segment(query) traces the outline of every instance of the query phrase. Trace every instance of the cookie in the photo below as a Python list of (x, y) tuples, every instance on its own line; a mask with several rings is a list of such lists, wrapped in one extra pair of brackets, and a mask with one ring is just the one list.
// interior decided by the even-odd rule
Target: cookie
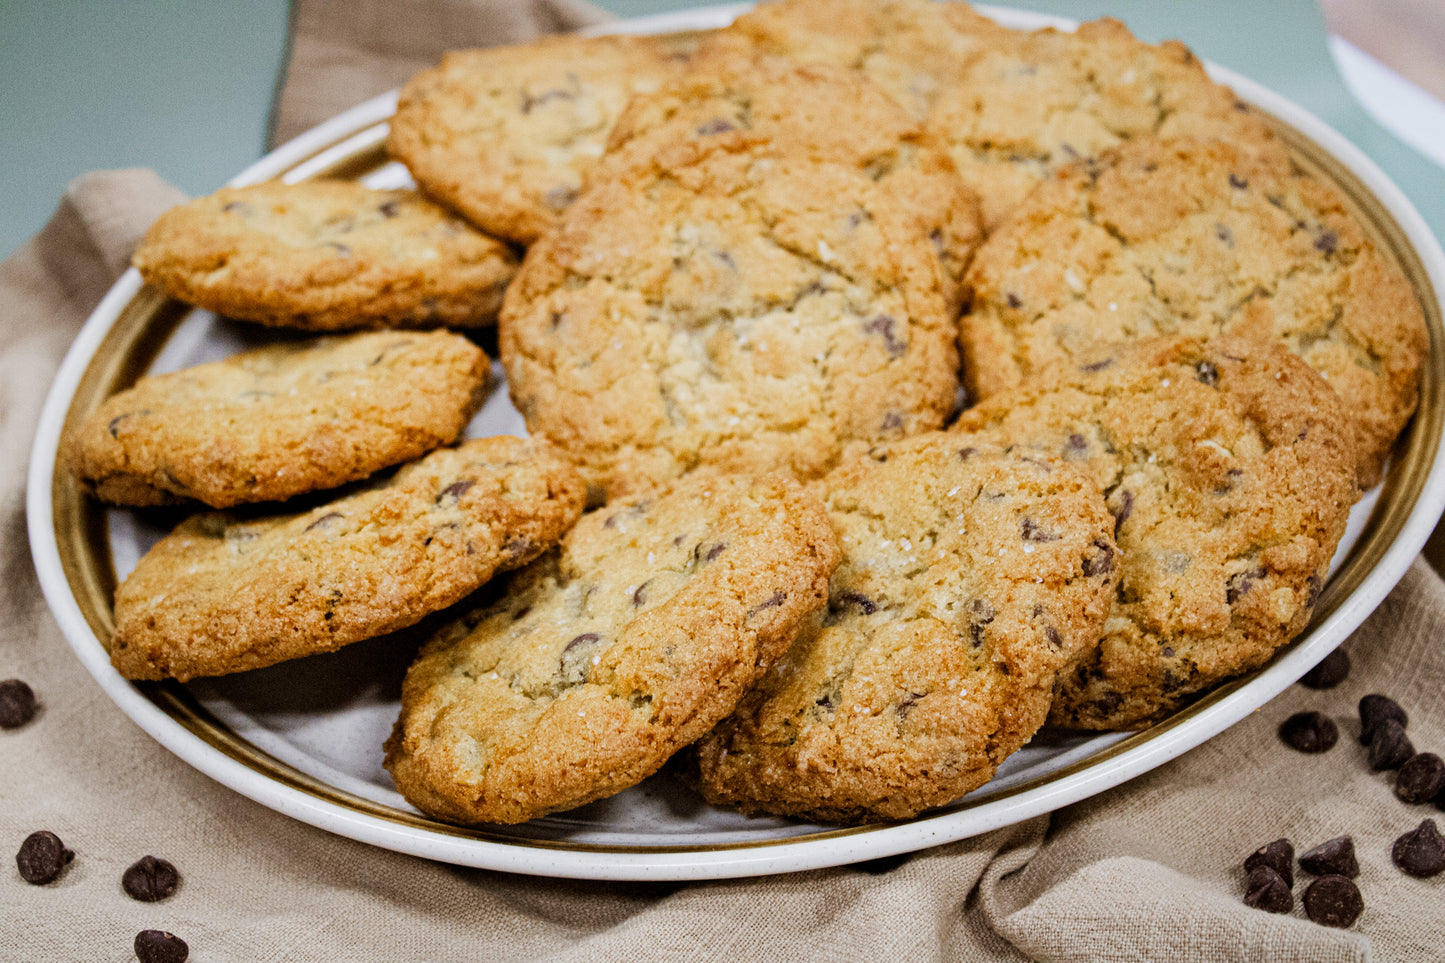
[(964, 412), (955, 429), (1061, 457), (1092, 476), (1114, 515), (1121, 579), (1100, 647), (1065, 674), (1050, 715), (1052, 723), (1095, 729), (1140, 728), (1164, 717), (1191, 695), (1260, 665), (1306, 627), (1357, 492), (1351, 434), (1338, 398), (1310, 368), (1279, 345), (1223, 337), (1204, 343), (1176, 337), (1099, 347)]
[(498, 339), (513, 401), (531, 430), (566, 450), (612, 498), (675, 478), (700, 466), (755, 473), (780, 468), (811, 478), (877, 441), (939, 427), (955, 403), (957, 366), (946, 274), (932, 240), (920, 233), (914, 212), (868, 176), (850, 167), (776, 153), (762, 140), (725, 136), (697, 140), (695, 155), (594, 184), (568, 212), (561, 228), (532, 246), (504, 304)]
[(962, 184), (950, 158), (916, 120), (857, 72), (823, 65), (801, 66), (780, 58), (720, 47), (695, 58), (684, 75), (655, 93), (635, 96), (613, 128), (604, 156), (588, 177), (595, 180), (621, 177), (628, 171), (685, 163), (698, 153), (701, 141), (723, 138), (763, 140), (782, 156), (843, 164), (868, 174), (896, 203), (907, 207), (939, 251), (952, 284), (949, 300), (960, 303), (962, 274), (982, 235), (977, 197)]
[(941, 91), (956, 82), (970, 60), (999, 43), (1007, 42), (1016, 33), (975, 12), (966, 3), (923, 0), (785, 0), (758, 5), (705, 45), (743, 41), (764, 52), (801, 62), (858, 70), (918, 119), (926, 119)]
[(1093, 481), (1055, 457), (1002, 449), (956, 434), (936, 432), (881, 446), (819, 482), (843, 558), (830, 582), (827, 612), (762, 679), (731, 716), (697, 744), (699, 787), (710, 802), (737, 806), (744, 811), (848, 822), (908, 818), (988, 782), (1001, 762), (1029, 740), (1048, 714), (1058, 672), (1094, 649), (1111, 606), (1118, 565), (1111, 518)]
[(384, 332), (351, 334), (266, 346), (217, 362), (146, 378), (110, 398), (67, 435), (63, 448), (70, 466), (94, 495), (111, 503), (133, 505), (167, 504), (190, 498), (220, 509), (248, 502), (279, 500), (361, 479), (383, 468), (416, 458), (437, 447), (455, 441), (483, 401), (489, 369), (485, 354), (464, 337), (446, 332)]
[(389, 327), (477, 326), (492, 323), (518, 259), (508, 246), (477, 231), (412, 190), (373, 190), (356, 182), (314, 181), (291, 184), (275, 182), (222, 190), (171, 209), (151, 226), (132, 261), (146, 281), (173, 297), (224, 315), (269, 325), (319, 331)]
[(761, 479), (695, 476), (652, 498), (612, 503), (582, 519), (556, 550), (511, 577), (495, 602), (472, 611), (428, 642), (405, 678), (400, 719), (387, 745), (386, 765), (406, 800), (427, 813), (458, 823), (517, 822), (607, 797), (640, 781), (731, 712), (746, 689), (791, 645), (801, 624), (826, 601), (828, 578), (838, 563), (837, 544), (818, 499), (779, 474)]
[(1051, 29), (1016, 34), (992, 45), (964, 65), (955, 84), (940, 92), (928, 124), (951, 152), (963, 177), (982, 199), (986, 229), (994, 231), (1042, 180), (1067, 163), (1090, 159), (1119, 144), (1140, 137), (1224, 138), (1242, 147), (1267, 151), (1280, 149), (1268, 121), (1225, 87), (1211, 81), (1199, 60), (1177, 40), (1153, 46), (1140, 41), (1119, 21), (1107, 18), (1084, 24), (1072, 34)]
[(189, 678), (238, 672), (321, 652), (406, 627), (468, 595), (500, 571), (526, 564), (553, 544), (580, 516), (586, 489), (572, 467), (554, 454), (515, 438), (496, 436), (437, 451), (357, 493), (301, 513), (279, 516), (241, 516), (210, 512), (190, 518), (149, 551), (117, 590), (111, 660), (123, 676), (134, 679)]
[(1394, 440), (1414, 411), (1428, 339), (1421, 309), (1401, 271), (1379, 253), (1336, 189), (1294, 168), (1286, 155), (1263, 155), (1217, 141), (1135, 141), (1091, 165), (1072, 168), (1032, 195), (1009, 225), (983, 245), (968, 275), (974, 305), (960, 327), (969, 388), (979, 398), (1030, 380), (1049, 362), (1069, 360), (1090, 343), (1177, 333), (1203, 339), (1221, 333), (1278, 341), (1304, 359), (1340, 396), (1353, 421), (1361, 486), (1375, 485)]
[(422, 189), (488, 232), (526, 245), (557, 224), (561, 214), (577, 196), (585, 172), (601, 154), (612, 125), (633, 94), (654, 90), (681, 70), (678, 42), (665, 38), (620, 36), (598, 37), (559, 36), (517, 46), (447, 52), (439, 66), (419, 73), (402, 88), (387, 147), (406, 166)]

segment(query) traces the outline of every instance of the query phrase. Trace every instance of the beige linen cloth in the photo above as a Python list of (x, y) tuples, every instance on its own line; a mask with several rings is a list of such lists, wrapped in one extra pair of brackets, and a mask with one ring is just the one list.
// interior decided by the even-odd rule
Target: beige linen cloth
[[(1009, 829), (881, 863), (748, 880), (676, 884), (628, 884), (539, 879), (448, 866), (372, 848), (301, 824), (222, 788), (169, 754), (116, 710), (73, 657), (42, 599), (29, 556), (24, 524), (24, 470), (42, 400), (65, 349), (152, 219), (180, 196), (147, 171), (86, 174), (71, 185), (48, 227), (0, 267), (0, 676), (27, 679), (44, 707), (29, 726), (0, 734), (0, 846), (7, 861), (30, 831), (50, 828), (78, 854), (59, 882), (28, 886), (13, 868), (0, 869), (0, 960), (122, 960), (140, 928), (168, 929), (189, 941), (193, 961), (714, 960), (769, 959), (1131, 961), (1335, 961), (1440, 959), (1445, 931), (1445, 876), (1421, 881), (1402, 875), (1388, 860), (1391, 841), (1426, 817), (1445, 818), (1434, 806), (1407, 807), (1392, 795), (1390, 774), (1371, 774), (1356, 738), (1355, 701), (1368, 691), (1389, 693), (1407, 708), (1417, 749), (1445, 751), (1445, 584), (1420, 561), (1347, 645), (1355, 668), (1343, 686), (1321, 693), (1296, 686), (1218, 738), (1114, 791)], [(278, 130), (289, 134), (400, 81), (448, 47), (520, 38), (597, 19), (596, 12), (571, 2), (305, 0), (297, 7), (292, 68), (280, 102)], [(1265, 842), (1287, 835), (1299, 851), (1346, 832), (1355, 836), (1365, 910), (1353, 929), (1331, 930), (1305, 920), (1300, 902), (1309, 875), (1298, 873), (1293, 913), (1275, 916), (1243, 906), (1243, 857)], [(1321, 709), (1340, 723), (1341, 742), (1328, 753), (1309, 757), (1284, 748), (1274, 734), (1280, 720), (1301, 709)], [(174, 862), (184, 877), (178, 893), (157, 905), (134, 902), (119, 886), (125, 866), (149, 852)]]

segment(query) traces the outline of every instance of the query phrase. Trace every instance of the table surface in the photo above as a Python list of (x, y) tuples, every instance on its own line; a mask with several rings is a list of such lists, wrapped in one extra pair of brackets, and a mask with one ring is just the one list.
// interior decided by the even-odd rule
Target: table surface
[[(289, 0), (250, 0), (246, 2), (138, 0), (119, 5), (111, 0), (0, 0), (0, 128), (9, 134), (0, 141), (0, 259), (41, 228), (70, 179), (90, 169), (149, 167), (190, 194), (207, 194), (263, 153), (271, 97), (284, 52)], [(1391, 40), (1391, 31), (1377, 29), (1388, 11), (1366, 0), (1324, 0), (1332, 25), (1376, 56), (1430, 87), (1430, 60), (1417, 57), (1420, 28), (1393, 34), (1409, 41)], [(704, 4), (712, 0), (601, 0), (600, 6), (625, 17)], [(1384, 0), (1386, 6), (1433, 4), (1437, 0)], [(1079, 3), (1079, 16), (1095, 16), (1094, 3)], [(1108, 9), (1138, 6), (1129, 0), (1116, 0)], [(1434, 27), (1445, 31), (1444, 4)], [(1023, 0), (1023, 7), (1064, 6)], [(1208, 37), (1197, 43), (1210, 56)]]

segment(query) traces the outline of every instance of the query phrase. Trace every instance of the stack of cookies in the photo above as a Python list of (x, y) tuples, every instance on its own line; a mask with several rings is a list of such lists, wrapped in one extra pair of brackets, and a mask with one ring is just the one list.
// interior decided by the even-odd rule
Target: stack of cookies
[[(652, 38), (556, 38), (521, 47), (452, 53), (403, 89), (388, 143), (419, 189), (390, 192), (330, 181), (230, 189), (165, 214), (134, 259), (147, 281), (177, 298), (244, 321), (323, 333), (141, 382), (112, 398), (66, 438), (72, 468), (97, 497), (117, 505), (205, 504), (143, 558), (117, 592), (112, 661), (127, 678), (190, 678), (256, 668), (398, 630), (441, 612), (407, 676), (385, 764), (410, 803), (452, 823), (517, 822), (600, 799), (640, 782), (678, 753), (705, 799), (748, 812), (845, 822), (907, 819), (976, 788), (1045, 724), (1106, 730), (1150, 726), (1219, 682), (1261, 665), (1306, 627), (1358, 490), (1376, 483), (1414, 407), (1427, 338), (1419, 303), (1332, 187), (1298, 170), (1267, 120), (1213, 81), (1181, 44), (1147, 45), (1107, 19), (1072, 32), (1007, 30), (961, 4), (913, 0), (780, 0), (713, 34)], [(457, 441), (488, 392), (488, 358), (467, 334), (493, 326), (508, 389), (532, 437)]]

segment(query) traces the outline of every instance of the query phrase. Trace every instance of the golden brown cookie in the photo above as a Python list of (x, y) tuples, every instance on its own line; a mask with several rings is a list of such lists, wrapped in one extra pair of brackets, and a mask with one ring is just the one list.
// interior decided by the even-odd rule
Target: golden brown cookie
[(968, 275), (974, 303), (960, 328), (969, 388), (979, 398), (1031, 380), (1049, 363), (1071, 359), (1091, 343), (1177, 333), (1203, 339), (1221, 333), (1276, 341), (1299, 355), (1336, 390), (1353, 420), (1361, 486), (1375, 485), (1396, 436), (1415, 410), (1421, 363), (1429, 351), (1423, 313), (1404, 274), (1377, 250), (1336, 189), (1294, 168), (1284, 153), (1262, 154), (1217, 141), (1135, 141), (1091, 165), (1072, 168), (1029, 198), (1011, 223), (983, 245)]
[(1352, 438), (1338, 399), (1321, 377), (1279, 345), (1222, 337), (1206, 343), (1177, 338), (1099, 346), (963, 413), (955, 430), (1062, 457), (1094, 478), (1114, 516), (1121, 571), (1117, 596), (1098, 650), (1064, 675), (1049, 721), (1098, 730), (1142, 727), (1163, 718), (1190, 696), (1260, 665), (1305, 628), (1356, 495)]
[(570, 209), (561, 228), (533, 245), (504, 305), (499, 342), (513, 400), (532, 431), (561, 446), (612, 496), (665, 482), (703, 465), (750, 473), (783, 467), (806, 477), (822, 474), (847, 454), (881, 440), (939, 427), (955, 403), (957, 366), (946, 271), (913, 210), (854, 168), (777, 153), (764, 141), (724, 135), (696, 140), (696, 155), (597, 183)]
[(586, 489), (574, 469), (554, 454), (515, 438), (496, 436), (437, 451), (359, 492), (295, 515), (266, 516), (208, 513), (192, 517), (145, 554), (116, 592), (112, 663), (131, 679), (188, 678), (237, 672), (321, 652), (403, 628), (463, 598), (501, 571), (523, 565), (550, 547), (580, 516)]
[(827, 599), (827, 582), (839, 559), (834, 537), (818, 499), (787, 478), (693, 477), (654, 497), (610, 504), (584, 518), (556, 550), (511, 577), (497, 601), (468, 613), (426, 645), (405, 678), (400, 719), (387, 746), (386, 765), (407, 800), (429, 814), (460, 823), (517, 822), (612, 795), (640, 781), (731, 712), (744, 692), (793, 641), (800, 626)]
[(268, 346), (176, 372), (144, 378), (110, 398), (65, 437), (63, 451), (71, 467), (96, 497), (116, 504), (155, 505), (191, 498), (218, 509), (248, 502), (277, 500), (354, 481), (456, 440), (483, 400), (489, 371), (486, 355), (468, 340), (450, 332), (385, 332), (344, 335)]
[(290, 185), (278, 182), (222, 190), (167, 211), (150, 229), (132, 261), (145, 279), (171, 296), (227, 316), (266, 324), (317, 331), (388, 327), (476, 326), (492, 323), (518, 259), (507, 245), (479, 232), (412, 190), (373, 190), (355, 182), (311, 181)]
[(422, 189), (491, 233), (526, 245), (554, 226), (577, 195), (584, 174), (601, 154), (612, 125), (633, 94), (654, 90), (681, 70), (678, 44), (666, 38), (558, 36), (518, 46), (447, 52), (439, 66), (419, 73), (403, 88), (388, 140), (389, 151), (406, 165)]
[(908, 818), (979, 786), (1044, 723), (1060, 669), (1094, 650), (1110, 609), (1118, 567), (1110, 516), (1093, 481), (1055, 457), (1001, 449), (959, 434), (935, 432), (880, 446), (818, 482), (842, 551), (842, 562), (830, 581), (827, 613), (762, 679), (734, 712), (697, 745), (700, 787), (709, 802), (735, 805), (745, 811), (849, 822)]

